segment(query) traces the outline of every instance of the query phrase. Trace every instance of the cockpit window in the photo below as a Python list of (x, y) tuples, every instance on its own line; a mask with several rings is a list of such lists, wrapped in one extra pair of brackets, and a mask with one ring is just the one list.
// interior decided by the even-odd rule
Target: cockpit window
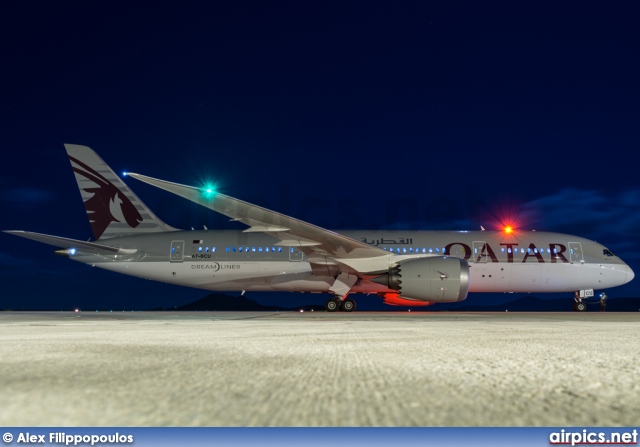
[(603, 249), (603, 254), (608, 257), (613, 257), (615, 256), (611, 251), (607, 249)]

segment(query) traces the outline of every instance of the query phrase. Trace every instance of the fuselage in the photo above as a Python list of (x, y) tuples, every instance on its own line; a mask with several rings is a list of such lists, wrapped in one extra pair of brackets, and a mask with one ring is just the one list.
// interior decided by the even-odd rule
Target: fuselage
[[(379, 261), (391, 266), (405, 259), (448, 256), (465, 259), (470, 265), (469, 292), (570, 292), (586, 289), (604, 289), (625, 284), (633, 279), (634, 273), (623, 261), (600, 243), (565, 234), (533, 231), (517, 231), (510, 234), (492, 231), (457, 232), (453, 231), (339, 231), (343, 235), (381, 249)], [(339, 270), (337, 265), (299, 247), (278, 246), (278, 240), (266, 234), (227, 230), (223, 231), (177, 231), (116, 237), (100, 240), (102, 244), (137, 250), (133, 255), (102, 255), (79, 252), (70, 257), (75, 260), (116, 272), (164, 282), (216, 291), (275, 291), (328, 292)], [(362, 279), (350, 291), (356, 293), (382, 293), (392, 292), (382, 285)]]

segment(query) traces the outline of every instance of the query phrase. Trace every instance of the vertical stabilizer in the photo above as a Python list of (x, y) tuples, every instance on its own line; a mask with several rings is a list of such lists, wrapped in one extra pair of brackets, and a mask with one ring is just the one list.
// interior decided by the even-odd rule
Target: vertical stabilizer
[(94, 235), (96, 240), (108, 238), (121, 235), (175, 230), (156, 217), (93, 150), (85, 146), (65, 144), (66, 148)]

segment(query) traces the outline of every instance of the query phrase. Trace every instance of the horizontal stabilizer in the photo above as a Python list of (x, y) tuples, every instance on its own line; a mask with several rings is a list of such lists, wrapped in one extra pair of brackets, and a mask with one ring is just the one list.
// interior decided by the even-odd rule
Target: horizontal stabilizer
[(107, 254), (133, 254), (138, 251), (135, 249), (129, 249), (114, 247), (96, 243), (49, 235), (32, 232), (13, 230), (3, 232), (22, 237), (40, 242), (61, 248), (72, 249), (83, 251), (89, 251)]

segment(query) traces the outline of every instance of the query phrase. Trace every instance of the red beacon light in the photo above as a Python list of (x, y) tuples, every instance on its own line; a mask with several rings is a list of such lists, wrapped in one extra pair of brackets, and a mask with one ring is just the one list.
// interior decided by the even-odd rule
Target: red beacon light
[(507, 234), (512, 234), (513, 232), (514, 231), (512, 226), (508, 225), (506, 226), (505, 226), (503, 231)]

